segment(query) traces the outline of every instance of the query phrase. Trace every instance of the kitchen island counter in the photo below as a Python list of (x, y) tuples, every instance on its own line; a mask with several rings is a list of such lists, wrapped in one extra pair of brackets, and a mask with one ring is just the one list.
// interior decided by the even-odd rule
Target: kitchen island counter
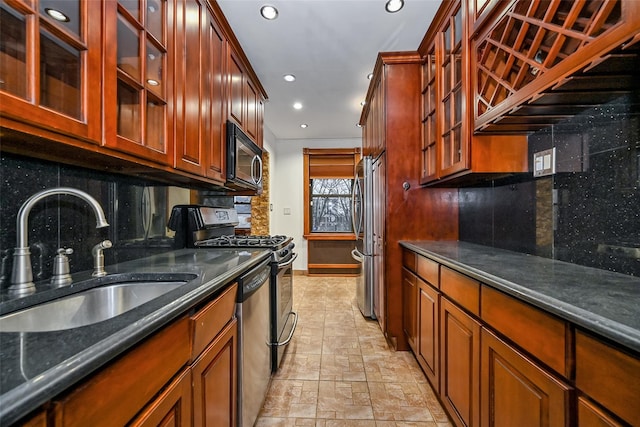
[[(0, 425), (10, 425), (49, 400), (83, 380), (104, 365), (172, 322), (229, 285), (241, 274), (270, 256), (271, 251), (262, 249), (183, 249), (107, 267), (107, 272), (124, 276), (128, 274), (166, 274), (167, 279), (180, 274), (192, 274), (195, 279), (147, 303), (108, 320), (77, 328), (48, 332), (0, 332)], [(9, 299), (4, 294), (0, 309), (0, 313), (12, 312), (26, 303), (45, 299), (54, 291), (45, 286), (43, 290), (31, 296), (20, 299)], [(73, 275), (75, 283), (62, 292), (71, 292), (74, 286), (81, 287), (84, 280), (90, 279), (90, 271)]]
[(640, 352), (640, 278), (613, 272), (511, 251), (459, 241), (401, 241), (400, 245), (490, 286), (568, 321), (582, 328), (636, 352)]

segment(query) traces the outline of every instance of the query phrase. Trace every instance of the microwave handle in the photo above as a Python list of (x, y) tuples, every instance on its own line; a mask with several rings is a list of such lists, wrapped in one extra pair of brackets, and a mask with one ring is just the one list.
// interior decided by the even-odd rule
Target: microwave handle
[[(262, 181), (262, 168), (263, 164), (260, 156), (259, 155), (255, 155), (252, 161), (251, 171), (252, 179), (256, 185), (259, 185)], [(256, 171), (255, 164), (256, 160), (258, 163), (258, 174), (256, 175), (253, 173)]]

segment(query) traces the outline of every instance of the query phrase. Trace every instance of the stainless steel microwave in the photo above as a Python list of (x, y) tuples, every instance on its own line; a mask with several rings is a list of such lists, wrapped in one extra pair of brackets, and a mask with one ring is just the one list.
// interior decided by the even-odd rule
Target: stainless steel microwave
[(262, 183), (262, 149), (255, 144), (234, 122), (228, 121), (226, 128), (226, 147), (227, 151), (226, 160), (226, 186), (232, 188), (237, 189), (260, 190)]

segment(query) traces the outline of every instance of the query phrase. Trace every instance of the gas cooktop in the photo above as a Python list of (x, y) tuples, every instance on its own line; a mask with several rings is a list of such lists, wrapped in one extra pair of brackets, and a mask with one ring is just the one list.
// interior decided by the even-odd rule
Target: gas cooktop
[(257, 235), (240, 236), (231, 235), (229, 236), (222, 236), (199, 241), (195, 242), (195, 246), (200, 247), (247, 247), (268, 248), (277, 249), (286, 245), (292, 238), (282, 235), (267, 236)]

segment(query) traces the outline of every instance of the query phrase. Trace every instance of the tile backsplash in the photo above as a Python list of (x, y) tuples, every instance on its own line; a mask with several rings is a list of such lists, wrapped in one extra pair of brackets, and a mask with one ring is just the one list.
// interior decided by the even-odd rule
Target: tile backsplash
[[(47, 197), (33, 206), (28, 219), (28, 241), (32, 255), (34, 282), (45, 282), (51, 277), (54, 257), (58, 248), (71, 248), (75, 251), (69, 256), (71, 273), (93, 269), (91, 250), (94, 245), (106, 239), (112, 240), (113, 248), (103, 251), (108, 272), (108, 265), (172, 250), (172, 233), (165, 227), (173, 204), (189, 203), (191, 194), (188, 189), (167, 186), (121, 175), (104, 173), (3, 153), (0, 157), (0, 253), (1, 257), (0, 290), (6, 290), (9, 285), (13, 260), (13, 250), (16, 246), (16, 219), (21, 205), (32, 195), (44, 189), (56, 187), (72, 187), (85, 191), (96, 199), (102, 206), (110, 226), (96, 230), (96, 220), (92, 209), (81, 199), (68, 195)], [(232, 204), (232, 197), (225, 197), (228, 201)]]
[(567, 121), (529, 135), (530, 167), (533, 162), (533, 153), (554, 148), (556, 155), (556, 171), (553, 175), (535, 178), (531, 174), (488, 182), (486, 186), (460, 189), (460, 240), (522, 252), (618, 272), (640, 277), (640, 103), (637, 93), (585, 112)]

